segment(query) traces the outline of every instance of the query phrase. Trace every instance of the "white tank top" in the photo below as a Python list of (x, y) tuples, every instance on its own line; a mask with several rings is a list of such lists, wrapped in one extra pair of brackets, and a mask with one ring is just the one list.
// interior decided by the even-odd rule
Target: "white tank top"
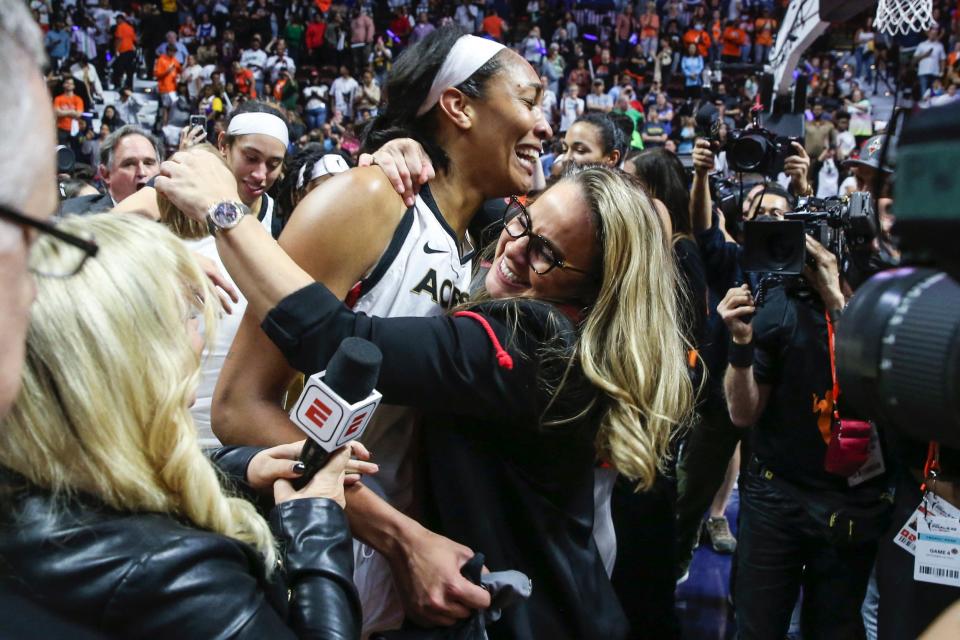
[[(214, 343), (203, 353), (201, 365), (201, 376), (198, 387), (196, 400), (190, 409), (197, 427), (201, 446), (206, 447), (218, 447), (222, 445), (212, 431), (210, 414), (213, 394), (223, 365), (245, 312), (247, 301), (233, 281), (219, 256), (214, 237), (209, 236), (196, 240), (183, 240), (190, 251), (208, 258), (216, 264), (224, 278), (238, 291), (239, 301), (231, 304), (232, 314), (220, 313)], [(264, 194), (260, 210), (265, 212), (260, 220), (262, 226), (270, 233), (273, 224), (274, 202), (269, 195)]]
[[(472, 248), (462, 253), (454, 232), (442, 216), (426, 185), (416, 199), (415, 205), (406, 211), (389, 244), (376, 265), (351, 293), (347, 301), (355, 311), (378, 317), (422, 317), (440, 315), (446, 309), (467, 300), (471, 275)], [(413, 409), (382, 404), (364, 433), (363, 443), (375, 454), (380, 470), (374, 479), (384, 491), (393, 506), (406, 512), (412, 504), (413, 462), (409, 454), (416, 414)]]
[[(415, 205), (404, 214), (391, 241), (375, 267), (353, 290), (347, 300), (354, 310), (377, 317), (421, 317), (439, 315), (447, 308), (467, 299), (471, 276), (472, 249), (464, 250), (460, 247), (455, 234), (443, 218), (426, 185), (416, 199)], [(380, 469), (373, 480), (394, 507), (409, 513), (416, 504), (413, 493), (416, 452), (412, 446), (419, 416), (413, 409), (382, 404), (361, 439), (371, 451)], [(355, 580), (363, 610), (363, 639), (373, 632), (399, 628), (405, 616), (386, 559), (369, 547), (355, 540)]]

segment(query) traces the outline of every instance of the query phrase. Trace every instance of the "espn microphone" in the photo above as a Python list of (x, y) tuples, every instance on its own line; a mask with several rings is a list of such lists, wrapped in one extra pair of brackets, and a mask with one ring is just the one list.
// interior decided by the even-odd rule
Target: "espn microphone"
[(298, 489), (302, 488), (327, 461), (331, 454), (348, 442), (360, 438), (381, 400), (381, 394), (374, 389), (382, 361), (382, 353), (376, 345), (362, 338), (351, 337), (344, 340), (330, 359), (326, 370), (309, 377), (297, 402), (290, 413), (291, 420), (308, 436), (299, 458), (306, 468), (304, 474), (292, 484)]

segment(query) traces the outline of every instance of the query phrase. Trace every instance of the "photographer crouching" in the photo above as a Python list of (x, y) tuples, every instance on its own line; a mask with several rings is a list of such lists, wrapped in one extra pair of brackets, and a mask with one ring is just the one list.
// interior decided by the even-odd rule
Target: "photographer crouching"
[(737, 622), (741, 638), (773, 638), (785, 636), (802, 585), (801, 631), (805, 638), (857, 638), (861, 622), (860, 611), (879, 538), (888, 522), (890, 509), (883, 460), (875, 428), (869, 423), (849, 420), (837, 400), (839, 392), (833, 365), (833, 328), (846, 301), (836, 256), (808, 235), (804, 236), (807, 260), (800, 279), (783, 279), (767, 290), (763, 304), (758, 306), (749, 285), (730, 288), (717, 308), (731, 336), (724, 385), (731, 421), (740, 428), (754, 427), (753, 455), (740, 484), (741, 520), (736, 586)]

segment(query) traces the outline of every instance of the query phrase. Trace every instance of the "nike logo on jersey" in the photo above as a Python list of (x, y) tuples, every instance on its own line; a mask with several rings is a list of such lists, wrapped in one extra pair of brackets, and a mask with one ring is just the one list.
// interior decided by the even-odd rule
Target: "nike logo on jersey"
[(432, 254), (449, 253), (445, 250), (440, 250), (434, 249), (430, 247), (428, 242), (424, 242), (423, 251), (427, 254)]

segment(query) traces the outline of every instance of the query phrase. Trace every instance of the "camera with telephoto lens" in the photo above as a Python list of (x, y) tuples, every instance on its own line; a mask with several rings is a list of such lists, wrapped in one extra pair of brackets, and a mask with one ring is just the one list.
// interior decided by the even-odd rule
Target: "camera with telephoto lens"
[(785, 159), (793, 154), (791, 143), (798, 140), (793, 137), (779, 136), (759, 125), (746, 129), (730, 131), (725, 146), (727, 162), (732, 172), (757, 173), (774, 178), (784, 169)]
[[(917, 442), (933, 441), (960, 450), (960, 255), (955, 246), (960, 233), (960, 184), (955, 177), (960, 158), (960, 104), (955, 103), (913, 114), (905, 123), (896, 148), (897, 170), (892, 210), (897, 219), (893, 227), (902, 253), (899, 267), (879, 272), (856, 289), (837, 325), (836, 344), (837, 375), (846, 402), (866, 416), (893, 427)], [(881, 159), (894, 152), (881, 151)]]
[(805, 235), (811, 236), (836, 256), (840, 273), (847, 273), (855, 256), (869, 253), (871, 244), (877, 233), (876, 216), (871, 195), (867, 192), (855, 192), (849, 196), (840, 196), (823, 199), (815, 198), (802, 198), (796, 210), (785, 214), (783, 220), (768, 216), (762, 216), (743, 224), (743, 255), (741, 264), (745, 271), (797, 278), (808, 261), (805, 244)]

